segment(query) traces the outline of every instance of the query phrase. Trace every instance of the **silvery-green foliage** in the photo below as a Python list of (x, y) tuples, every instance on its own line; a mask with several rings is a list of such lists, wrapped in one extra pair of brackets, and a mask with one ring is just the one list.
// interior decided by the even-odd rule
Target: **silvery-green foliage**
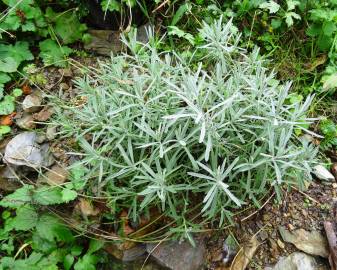
[(112, 57), (110, 62), (101, 63), (94, 74), (77, 80), (77, 88), (84, 103), (76, 106), (69, 102), (56, 101), (59, 109), (55, 123), (62, 126), (60, 134), (65, 137), (75, 137), (80, 145), (81, 164), (89, 168), (87, 193), (94, 190), (96, 195), (109, 197), (112, 205), (117, 209), (128, 208), (133, 218), (146, 209), (157, 207), (178, 218), (187, 205), (193, 206), (202, 203), (200, 210), (206, 218), (220, 217), (221, 223), (227, 213), (252, 202), (258, 205), (258, 201), (272, 187), (280, 197), (282, 185), (302, 186), (306, 180), (310, 180), (310, 169), (316, 155), (316, 150), (312, 145), (301, 141), (294, 135), (296, 130), (307, 132), (303, 127), (313, 119), (306, 119), (306, 112), (313, 97), (308, 97), (304, 102), (290, 103), (287, 99), (291, 84), (280, 85), (273, 74), (265, 68), (257, 49), (250, 53), (238, 47), (239, 36), (231, 22), (225, 23), (220, 19), (211, 25), (205, 23), (200, 33), (205, 43), (196, 50), (199, 59), (182, 57), (178, 54), (159, 52), (152, 43), (141, 44), (132, 36), (126, 42), (132, 53)]

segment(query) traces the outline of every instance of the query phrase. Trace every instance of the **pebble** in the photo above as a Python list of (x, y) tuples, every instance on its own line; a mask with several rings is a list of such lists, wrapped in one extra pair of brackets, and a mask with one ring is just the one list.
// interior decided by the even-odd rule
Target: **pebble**
[(27, 95), (24, 99), (22, 103), (22, 107), (25, 112), (35, 112), (39, 110), (42, 103), (42, 97), (40, 93), (38, 92), (34, 92), (33, 94)]
[(36, 124), (32, 115), (30, 114), (24, 114), (22, 117), (16, 120), (16, 125), (23, 129), (33, 129), (36, 125)]

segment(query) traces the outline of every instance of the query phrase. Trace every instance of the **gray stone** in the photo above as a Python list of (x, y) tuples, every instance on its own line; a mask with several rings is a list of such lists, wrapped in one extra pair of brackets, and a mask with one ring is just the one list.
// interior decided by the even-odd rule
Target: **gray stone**
[(172, 241), (164, 242), (157, 246), (157, 244), (147, 244), (146, 248), (148, 253), (159, 263), (163, 266), (173, 270), (196, 270), (201, 269), (205, 259), (206, 248), (203, 239), (195, 239), (196, 246), (195, 248), (187, 241), (180, 242), (176, 241)]
[(7, 145), (5, 151), (4, 160), (10, 164), (15, 165), (24, 165), (29, 167), (38, 168), (42, 166), (43, 161), (43, 157), (41, 153), (40, 148), (36, 143), (36, 136), (37, 136), (35, 132), (26, 132), (19, 134), (12, 139)]
[(110, 56), (112, 52), (113, 53), (117, 53), (121, 51), (123, 46), (122, 47), (122, 43), (120, 40), (120, 35), (118, 31), (104, 30), (89, 30), (88, 32), (91, 36), (92, 37), (91, 41), (84, 46), (85, 49), (101, 55)]
[(40, 93), (36, 92), (35, 93), (28, 95), (25, 97), (22, 103), (22, 107), (25, 112), (35, 112), (39, 110), (41, 106), (42, 102), (42, 97)]
[(35, 127), (36, 125), (34, 121), (34, 119), (32, 115), (30, 114), (24, 114), (22, 117), (16, 120), (16, 123), (20, 128), (25, 129), (31, 129)]
[[(102, 30), (89, 30), (88, 32), (92, 38), (90, 42), (84, 45), (84, 48), (89, 51), (91, 51), (100, 55), (111, 56), (111, 53), (117, 53), (121, 52), (123, 48), (123, 44), (121, 41), (120, 31)], [(149, 40), (147, 32), (149, 28), (148, 24), (142, 26), (137, 29), (137, 33), (136, 40), (142, 43), (147, 43)]]
[(48, 140), (52, 140), (55, 139), (57, 130), (57, 127), (55, 126), (48, 126), (46, 132), (46, 137)]
[(50, 157), (48, 149), (48, 145), (43, 145), (41, 146), (36, 143), (37, 135), (35, 132), (24, 132), (17, 135), (9, 141), (6, 147), (4, 157), (4, 161), (12, 165), (22, 165), (27, 166), (33, 168), (40, 168), (43, 166), (49, 166), (52, 162), (50, 159)]
[(326, 269), (326, 270), (330, 269), (326, 267), (317, 263), (314, 257), (311, 256), (301, 252), (295, 252), (293, 253), (287, 257), (281, 257), (274, 267), (266, 267), (265, 270), (321, 270)]
[(284, 241), (290, 243), (294, 244), (298, 249), (312, 255), (320, 256), (326, 258), (329, 256), (328, 244), (326, 239), (320, 232), (316, 231), (312, 231), (310, 232), (303, 229), (300, 229), (292, 231), (291, 232), (285, 229), (285, 227), (279, 227), (279, 231)]
[(329, 181), (333, 181), (335, 180), (334, 176), (330, 173), (330, 171), (325, 168), (325, 167), (321, 165), (317, 165), (313, 168), (313, 172), (320, 180)]

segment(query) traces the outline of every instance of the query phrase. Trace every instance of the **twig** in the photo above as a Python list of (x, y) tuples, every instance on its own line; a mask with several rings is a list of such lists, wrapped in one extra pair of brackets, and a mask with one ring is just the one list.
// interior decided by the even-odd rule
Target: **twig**
[(304, 192), (300, 191), (300, 190), (293, 186), (291, 186), (292, 188), (298, 192), (306, 197), (313, 202), (317, 203), (319, 206), (321, 203), (310, 196)]
[(324, 223), (324, 227), (326, 234), (328, 240), (330, 253), (329, 258), (329, 262), (332, 270), (336, 270), (337, 264), (337, 239), (334, 228), (334, 224), (332, 222), (326, 221)]
[(154, 13), (170, 1), (168, 0), (166, 0), (162, 3), (156, 8), (151, 12)]
[(241, 218), (241, 222), (243, 222), (250, 218), (254, 215), (256, 214), (264, 208), (273, 197), (275, 194), (275, 192), (273, 192), (273, 193), (266, 201), (259, 209), (253, 212), (253, 213), (246, 217), (242, 219)]

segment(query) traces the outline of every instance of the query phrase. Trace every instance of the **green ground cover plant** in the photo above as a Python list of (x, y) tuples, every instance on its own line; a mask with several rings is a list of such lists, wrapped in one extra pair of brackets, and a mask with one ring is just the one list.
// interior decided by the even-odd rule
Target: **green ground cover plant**
[(79, 146), (73, 150), (82, 159), (72, 166), (86, 169), (83, 192), (87, 195), (107, 198), (113, 215), (118, 219), (121, 210), (127, 209), (130, 218), (137, 221), (142, 214), (156, 208), (179, 223), (188, 220), (186, 210), (192, 205), (200, 204), (199, 210), (205, 219), (223, 225), (235, 210), (247, 204), (253, 203), (259, 207), (259, 200), (270, 188), (274, 189), (279, 199), (282, 197), (282, 187), (294, 185), (302, 188), (305, 182), (311, 179), (310, 173), (318, 149), (295, 136), (295, 130), (308, 132), (304, 126), (313, 120), (305, 116), (313, 98), (309, 96), (304, 100), (296, 99), (289, 103), (289, 91), (291, 84), (280, 84), (275, 78), (275, 74), (267, 70), (257, 50), (249, 53), (239, 46), (239, 35), (230, 21), (226, 24), (221, 19), (211, 24), (204, 23), (199, 33), (203, 41), (193, 52), (199, 57), (185, 57), (176, 53), (161, 53), (157, 51), (155, 39), (145, 45), (137, 42), (132, 34), (126, 42), (131, 54), (113, 56), (110, 63), (101, 63), (98, 69), (76, 82), (80, 92), (76, 101), (67, 102), (53, 98), (54, 106), (58, 112), (53, 124), (60, 127), (59, 134), (61, 138), (75, 138)]

